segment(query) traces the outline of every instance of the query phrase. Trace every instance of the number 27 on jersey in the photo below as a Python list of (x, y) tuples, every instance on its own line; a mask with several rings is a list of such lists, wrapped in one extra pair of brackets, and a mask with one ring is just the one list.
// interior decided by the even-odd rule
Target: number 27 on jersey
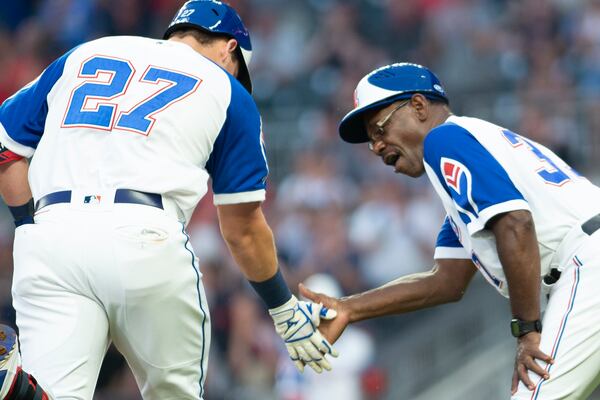
[[(147, 136), (150, 132), (155, 122), (155, 116), (162, 111), (196, 91), (202, 79), (187, 74), (155, 66), (148, 66), (139, 81), (133, 83), (134, 87), (138, 85), (158, 85), (163, 82), (151, 95), (145, 98), (140, 98), (136, 105), (128, 110), (122, 110), (118, 98), (126, 94), (130, 88), (132, 79), (135, 74), (135, 69), (129, 61), (112, 57), (98, 55), (90, 58), (82, 63), (79, 78), (84, 78), (84, 82), (73, 90), (61, 127), (85, 127), (108, 131), (115, 129), (135, 132)], [(87, 104), (92, 100), (97, 104), (93, 108)]]

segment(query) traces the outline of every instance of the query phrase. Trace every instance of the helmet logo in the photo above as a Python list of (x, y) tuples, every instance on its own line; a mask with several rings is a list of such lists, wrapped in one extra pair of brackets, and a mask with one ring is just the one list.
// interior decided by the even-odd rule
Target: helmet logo
[(433, 87), (436, 91), (443, 93), (444, 93), (444, 89), (438, 84), (434, 84)]
[(194, 13), (196, 11), (193, 9), (182, 9), (180, 13), (176, 18), (177, 21), (184, 19), (186, 19)]

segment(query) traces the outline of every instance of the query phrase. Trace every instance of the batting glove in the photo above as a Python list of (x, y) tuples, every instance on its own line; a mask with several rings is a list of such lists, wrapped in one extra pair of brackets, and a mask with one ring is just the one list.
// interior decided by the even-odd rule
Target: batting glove
[(278, 307), (268, 310), (274, 321), (277, 333), (283, 338), (290, 357), (300, 372), (304, 371), (304, 365), (309, 365), (315, 372), (320, 373), (324, 370), (331, 370), (331, 365), (325, 357), (326, 353), (336, 358), (339, 354), (317, 329), (321, 319), (329, 320), (334, 318), (338, 314), (333, 310), (329, 309), (320, 304), (298, 300), (293, 294), (289, 301)]

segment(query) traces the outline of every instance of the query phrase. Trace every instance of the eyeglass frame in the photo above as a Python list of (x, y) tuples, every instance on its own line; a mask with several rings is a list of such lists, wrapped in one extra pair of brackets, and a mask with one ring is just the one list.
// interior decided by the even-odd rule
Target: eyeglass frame
[(389, 114), (379, 121), (375, 123), (377, 130), (373, 138), (369, 138), (368, 144), (369, 150), (373, 151), (375, 143), (383, 138), (385, 131), (384, 127), (386, 123), (390, 120), (392, 116), (396, 111), (410, 103), (410, 99), (406, 100), (394, 108)]

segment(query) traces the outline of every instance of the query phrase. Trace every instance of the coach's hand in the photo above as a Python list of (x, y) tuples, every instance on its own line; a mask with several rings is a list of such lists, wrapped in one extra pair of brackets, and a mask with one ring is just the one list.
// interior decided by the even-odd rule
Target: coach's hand
[(551, 365), (554, 362), (552, 358), (544, 353), (538, 348), (541, 340), (541, 334), (536, 332), (531, 332), (518, 339), (517, 351), (512, 382), (511, 392), (515, 395), (520, 380), (530, 390), (534, 390), (535, 386), (529, 378), (528, 371), (532, 371), (544, 379), (549, 379), (549, 375), (547, 371), (538, 364), (535, 359), (541, 360)]
[(274, 321), (277, 333), (283, 338), (289, 354), (299, 371), (303, 372), (305, 364), (309, 366), (319, 374), (323, 369), (331, 370), (331, 366), (325, 355), (337, 357), (338, 353), (322, 335), (317, 328), (322, 320), (329, 320), (335, 318), (337, 314), (334, 310), (326, 308), (321, 304), (302, 301), (298, 301), (296, 297), (292, 296), (291, 300), (276, 308), (268, 310)]
[(299, 285), (299, 291), (300, 295), (316, 303), (322, 304), (329, 309), (337, 311), (337, 315), (335, 319), (322, 322), (319, 328), (321, 332), (330, 343), (334, 343), (341, 335), (350, 322), (349, 311), (345, 304), (343, 299), (337, 299), (321, 293), (315, 293), (301, 283)]

